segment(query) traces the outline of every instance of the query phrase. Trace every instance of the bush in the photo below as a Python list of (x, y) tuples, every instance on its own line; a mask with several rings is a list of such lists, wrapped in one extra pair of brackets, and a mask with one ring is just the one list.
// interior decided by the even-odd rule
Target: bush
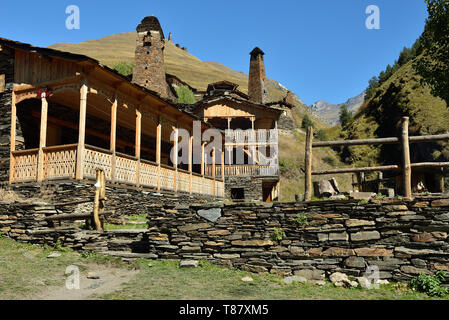
[(135, 63), (121, 62), (116, 64), (115, 64), (113, 69), (122, 75), (126, 77), (127, 77), (133, 74), (134, 64)]
[(308, 221), (306, 216), (302, 214), (299, 214), (296, 219), (296, 222), (302, 227), (308, 226)]
[(301, 124), (301, 126), (303, 129), (307, 129), (309, 126), (314, 127), (314, 125), (312, 121), (308, 115), (306, 114), (305, 114)]
[(434, 296), (441, 297), (447, 295), (449, 291), (449, 289), (441, 286), (442, 281), (444, 281), (445, 277), (445, 272), (441, 270), (434, 275), (430, 275), (422, 274), (410, 280), (410, 284), (411, 288), (420, 292), (423, 292), (430, 296)]
[(193, 92), (188, 88), (190, 87), (183, 85), (185, 86), (178, 87), (176, 88), (176, 92), (178, 97), (178, 101), (177, 102), (181, 104), (193, 104), (196, 102), (195, 99)]
[(285, 235), (285, 233), (283, 229), (274, 227), (276, 228), (273, 229), (272, 237), (271, 237), (273, 241), (278, 242), (282, 241), (284, 239)]
[(324, 130), (320, 129), (321, 130), (318, 130), (316, 134), (316, 138), (321, 141), (327, 141), (328, 139), (328, 137)]

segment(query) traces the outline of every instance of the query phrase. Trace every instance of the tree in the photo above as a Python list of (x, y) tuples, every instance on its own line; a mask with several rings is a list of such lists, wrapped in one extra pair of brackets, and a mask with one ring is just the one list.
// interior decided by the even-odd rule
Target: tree
[(321, 141), (327, 141), (328, 139), (328, 137), (326, 133), (323, 129), (319, 129), (321, 130), (318, 130), (316, 134), (316, 138)]
[(127, 77), (130, 75), (132, 75), (134, 67), (134, 63), (122, 62), (120, 62), (114, 65), (114, 70), (126, 77)]
[(348, 109), (346, 104), (343, 104), (340, 108), (340, 122), (343, 127), (347, 125), (351, 120), (352, 118), (352, 114)]
[(307, 129), (309, 126), (314, 127), (314, 125), (312, 121), (308, 115), (306, 113), (303, 118), (301, 126), (302, 128)]
[(426, 21), (425, 29), (420, 39), (420, 43), (424, 54), (420, 56), (414, 64), (417, 73), (423, 78), (423, 82), (430, 86), (433, 95), (438, 96), (446, 101), (449, 107), (449, 76), (448, 78), (449, 69), (449, 0), (425, 0), (427, 4), (427, 8), (429, 16)]
[(193, 92), (190, 90), (188, 86), (183, 85), (183, 86), (178, 87), (177, 86), (176, 91), (178, 98), (177, 102), (181, 104), (194, 104), (196, 101)]

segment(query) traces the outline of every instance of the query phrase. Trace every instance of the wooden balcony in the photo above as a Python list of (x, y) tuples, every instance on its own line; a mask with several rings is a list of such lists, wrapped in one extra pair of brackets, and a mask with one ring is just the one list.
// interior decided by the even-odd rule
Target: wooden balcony
[[(118, 153), (114, 155), (111, 151), (92, 146), (85, 145), (82, 160), (79, 169), (85, 179), (95, 180), (97, 168), (104, 170), (107, 182), (117, 183), (161, 190), (216, 196), (224, 198), (224, 182), (207, 176), (202, 176), (196, 173), (174, 168), (163, 164), (159, 165), (150, 161), (142, 160), (132, 156)], [(35, 182), (64, 179), (76, 179), (77, 169), (78, 144), (44, 147), (41, 152), (39, 148), (12, 152), (10, 176), (10, 183), (16, 183)], [(40, 158), (39, 152), (44, 153)], [(43, 159), (40, 165), (39, 158)]]
[[(279, 171), (277, 166), (269, 165), (260, 165), (247, 164), (243, 165), (225, 165), (224, 170), (225, 176), (248, 176), (265, 177), (263, 176), (270, 177), (274, 177), (279, 175)], [(222, 173), (222, 166), (215, 166), (215, 176), (221, 177)], [(205, 169), (206, 175), (212, 176), (213, 170), (213, 166), (207, 165)]]

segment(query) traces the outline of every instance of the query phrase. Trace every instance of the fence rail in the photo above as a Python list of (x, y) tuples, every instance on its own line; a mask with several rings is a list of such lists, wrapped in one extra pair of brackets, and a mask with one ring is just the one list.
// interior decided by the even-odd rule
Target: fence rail
[[(409, 117), (402, 117), (402, 125), (401, 138), (393, 137), (369, 139), (349, 140), (313, 142), (313, 127), (308, 127), (307, 131), (305, 151), (305, 201), (310, 201), (312, 196), (312, 176), (317, 175), (355, 173), (393, 171), (402, 171), (403, 179), (403, 194), (405, 198), (411, 198), (412, 193), (411, 188), (411, 174), (412, 168), (438, 168), (449, 167), (449, 162), (434, 162), (410, 163), (410, 156), (409, 143), (421, 143), (438, 141), (449, 140), (449, 134), (432, 135), (424, 136), (408, 136)], [(314, 148), (344, 146), (375, 145), (381, 145), (383, 144), (401, 144), (402, 156), (402, 161), (401, 165), (392, 165), (356, 168), (340, 168), (318, 171), (312, 171), (312, 149)]]

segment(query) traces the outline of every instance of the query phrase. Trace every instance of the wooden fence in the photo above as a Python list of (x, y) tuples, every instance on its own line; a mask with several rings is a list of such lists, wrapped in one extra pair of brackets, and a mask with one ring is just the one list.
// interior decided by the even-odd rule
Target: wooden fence
[[(419, 143), (449, 140), (449, 134), (432, 135), (424, 136), (409, 136), (409, 117), (402, 117), (401, 138), (394, 137), (352, 140), (331, 141), (319, 142), (313, 142), (313, 127), (308, 127), (306, 136), (305, 157), (305, 201), (310, 201), (312, 196), (312, 175), (340, 174), (347, 173), (381, 172), (386, 171), (402, 171), (403, 181), (403, 196), (408, 199), (412, 198), (411, 177), (412, 168), (438, 168), (449, 167), (449, 162), (436, 162), (410, 163), (410, 154), (409, 143)], [(352, 168), (341, 168), (319, 171), (312, 171), (312, 148), (343, 146), (372, 145), (381, 145), (383, 144), (400, 144), (402, 152), (402, 165), (389, 165), (372, 167)]]

